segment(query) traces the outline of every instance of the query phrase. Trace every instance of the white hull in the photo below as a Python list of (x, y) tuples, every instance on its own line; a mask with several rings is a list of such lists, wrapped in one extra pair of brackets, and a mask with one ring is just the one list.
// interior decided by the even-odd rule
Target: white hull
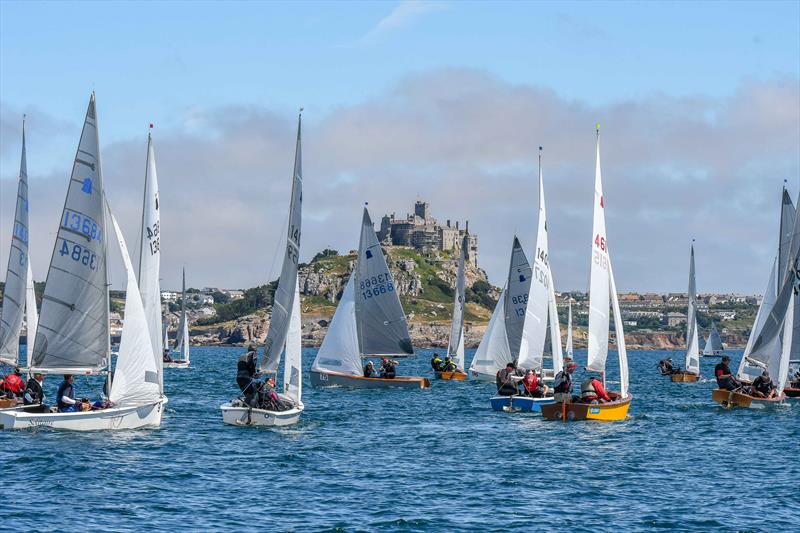
[(5, 429), (24, 429), (42, 427), (65, 430), (80, 431), (119, 430), (160, 426), (164, 406), (169, 400), (165, 397), (156, 402), (139, 406), (116, 407), (100, 410), (69, 413), (27, 413), (23, 411), (0, 412), (0, 428)]
[(163, 368), (189, 368), (191, 364), (187, 361), (173, 361), (171, 362), (163, 362), (162, 364)]
[(223, 421), (226, 424), (237, 426), (286, 426), (296, 424), (299, 420), (304, 407), (302, 403), (291, 409), (284, 411), (271, 411), (260, 409), (253, 409), (245, 407), (234, 406), (229, 402), (221, 406)]
[(469, 375), (471, 379), (484, 382), (496, 382), (496, 374), (487, 374), (472, 370), (470, 370)]
[(23, 410), (27, 409), (34, 409), (39, 407), (39, 404), (27, 405), (22, 404), (18, 404), (18, 405), (10, 407), (4, 407), (0, 408), (0, 412), (25, 411)]

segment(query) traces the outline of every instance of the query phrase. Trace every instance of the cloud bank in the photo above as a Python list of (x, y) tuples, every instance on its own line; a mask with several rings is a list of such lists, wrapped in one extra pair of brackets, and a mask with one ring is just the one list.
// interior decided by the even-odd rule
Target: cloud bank
[[(327, 245), (345, 251), (357, 247), (361, 205), (368, 200), (374, 221), (387, 212), (407, 213), (417, 198), (429, 201), (437, 219), (470, 220), (470, 228), (479, 235), (479, 261), (495, 283), (502, 283), (515, 231), (529, 251), (534, 247), (537, 211), (537, 148), (544, 146), (544, 173), (550, 235), (550, 254), (557, 290), (587, 290), (594, 169), (594, 124), (602, 123), (601, 148), (609, 243), (620, 291), (686, 291), (690, 239), (696, 238), (699, 291), (761, 292), (777, 243), (780, 190), (785, 178), (794, 198), (800, 185), (800, 85), (796, 79), (777, 79), (767, 83), (744, 80), (729, 98), (675, 97), (659, 94), (599, 107), (563, 98), (545, 86), (513, 85), (478, 70), (448, 69), (410, 75), (374, 100), (333, 110), (324, 117), (304, 117), (304, 195), (303, 260)], [(289, 195), (297, 117), (256, 106), (192, 109), (186, 127), (154, 132), (162, 205), (163, 285), (177, 287), (182, 265), (192, 286), (249, 287), (277, 276)], [(137, 240), (146, 138), (103, 145), (103, 160), (109, 198), (132, 246)], [(35, 278), (44, 279), (72, 162), (65, 160), (63, 174), (41, 175), (29, 155), (32, 245)], [(7, 262), (16, 177), (3, 175), (0, 262)], [(3, 115), (3, 151), (18, 151), (18, 128)], [(76, 117), (71, 143), (77, 144), (82, 117)], [(64, 126), (53, 122), (51, 127), (60, 134)]]

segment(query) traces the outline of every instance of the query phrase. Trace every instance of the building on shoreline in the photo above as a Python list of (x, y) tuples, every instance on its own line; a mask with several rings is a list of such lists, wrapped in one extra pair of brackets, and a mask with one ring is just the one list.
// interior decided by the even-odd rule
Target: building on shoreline
[[(384, 215), (381, 220), (380, 230), (376, 231), (379, 242), (396, 246), (408, 246), (425, 253), (433, 253), (439, 251), (450, 251), (458, 249), (464, 235), (468, 230), (468, 221), (463, 230), (457, 220), (453, 225), (449, 218), (444, 225), (439, 224), (431, 214), (430, 206), (427, 202), (419, 201), (414, 204), (414, 214), (407, 214), (405, 218), (397, 218), (395, 213)], [(477, 266), (478, 238), (476, 234), (470, 232), (468, 258), (471, 264)]]

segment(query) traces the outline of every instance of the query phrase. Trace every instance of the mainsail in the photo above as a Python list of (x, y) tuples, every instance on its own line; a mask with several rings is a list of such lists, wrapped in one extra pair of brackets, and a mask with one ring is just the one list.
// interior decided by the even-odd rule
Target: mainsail
[(179, 360), (183, 362), (189, 363), (189, 342), (188, 321), (186, 307), (186, 295), (185, 268), (182, 272), (181, 315), (178, 329), (176, 333), (175, 346), (180, 352)]
[(270, 326), (265, 344), (265, 355), (261, 363), (261, 373), (273, 374), (277, 373), (281, 355), (283, 353), (289, 328), (290, 314), (294, 304), (297, 281), (301, 231), (302, 185), (301, 121), (299, 116), (298, 123), (295, 157), (286, 244), (286, 251), (278, 284), (274, 297)]
[(109, 362), (109, 300), (106, 258), (107, 250), (105, 199), (94, 94), (90, 99), (80, 140), (73, 166), (65, 202), (48, 271), (31, 365), (38, 371), (60, 373), (93, 372), (107, 367)]
[(573, 338), (572, 319), (571, 298), (568, 304), (568, 316), (567, 327), (568, 329), (567, 334), (566, 345), (565, 349), (567, 357), (572, 358), (574, 350), (573, 345)]
[(153, 142), (150, 133), (148, 135), (145, 178), (140, 232), (138, 274), (137, 278), (143, 306), (148, 325), (148, 330), (153, 351), (157, 354), (162, 354), (163, 350), (161, 325), (162, 321), (160, 289), (160, 239), (161, 235), (159, 193)]
[(465, 265), (469, 248), (469, 235), (466, 231), (462, 241), (459, 258), (459, 262), (457, 274), (453, 313), (447, 353), (452, 359), (459, 370), (464, 369), (465, 362), (464, 357), (464, 317), (465, 295)]
[[(0, 318), (0, 364), (17, 365), (19, 358), (19, 340), (26, 303), (26, 292), (30, 267), (28, 248), (29, 244), (28, 209), (28, 191), (25, 136), (25, 125), (23, 120), (21, 159), (13, 230), (8, 260), (7, 271)], [(29, 319), (27, 327), (27, 353), (30, 354), (34, 340), (35, 324), (32, 326)], [(33, 313), (36, 311), (34, 302)], [(30, 317), (30, 303), (28, 309)]]
[(360, 350), (361, 354), (366, 356), (381, 355), (408, 355), (414, 353), (409, 334), (405, 315), (400, 302), (394, 281), (389, 270), (366, 206), (363, 212), (362, 227), (357, 264), (354, 272), (355, 280), (355, 308)]
[[(522, 355), (523, 360), (527, 358), (528, 345), (522, 343), (531, 284), (531, 276), (532, 270), (522, 247), (517, 237), (515, 235), (513, 243), (507, 283), (507, 290), (503, 304), (505, 316), (505, 327), (509, 348), (514, 362), (519, 362)], [(521, 355), (522, 347), (524, 350)]]
[(703, 351), (703, 356), (708, 356), (719, 355), (723, 351), (723, 347), (720, 336), (716, 327), (712, 321), (710, 332), (705, 344)]
[(694, 249), (691, 245), (689, 276), (688, 295), (687, 326), (687, 350), (685, 358), (685, 365), (686, 371), (699, 375), (700, 371), (700, 363), (699, 344), (697, 320), (697, 311), (695, 269)]

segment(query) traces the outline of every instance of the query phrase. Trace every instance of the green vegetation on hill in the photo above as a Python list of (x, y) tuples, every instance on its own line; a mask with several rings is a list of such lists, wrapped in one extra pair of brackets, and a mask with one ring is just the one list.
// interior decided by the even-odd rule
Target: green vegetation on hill
[(215, 304), (216, 315), (211, 317), (202, 318), (197, 321), (197, 325), (206, 325), (233, 320), (253, 313), (260, 309), (266, 308), (272, 304), (275, 291), (277, 287), (277, 280), (268, 284), (244, 290), (243, 298), (223, 303)]

